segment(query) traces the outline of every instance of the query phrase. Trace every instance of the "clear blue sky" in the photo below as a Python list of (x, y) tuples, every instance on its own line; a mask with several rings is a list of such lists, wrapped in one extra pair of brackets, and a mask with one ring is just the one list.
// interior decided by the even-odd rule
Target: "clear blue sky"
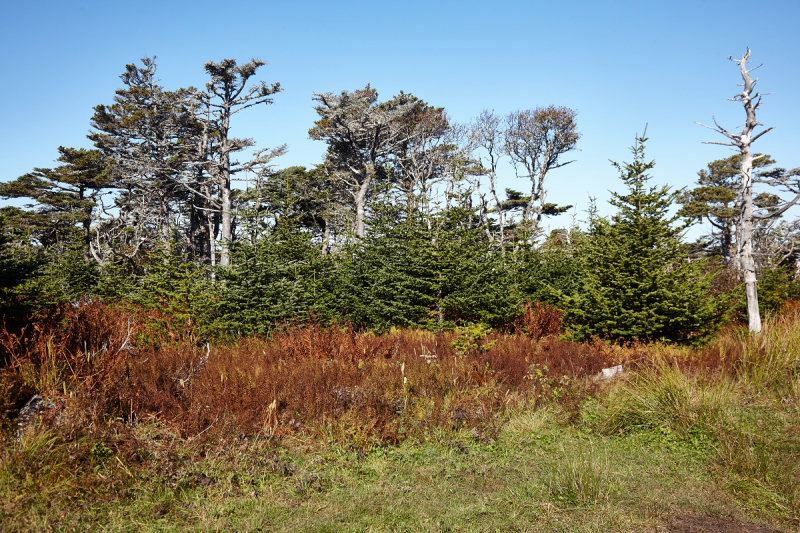
[[(602, 211), (609, 189), (620, 189), (620, 183), (608, 160), (627, 161), (634, 134), (649, 124), (648, 156), (657, 161), (653, 181), (679, 187), (691, 185), (707, 162), (730, 155), (727, 148), (700, 144), (705, 140), (725, 140), (692, 121), (711, 122), (712, 113), (730, 130), (743, 122), (742, 106), (725, 100), (737, 92), (738, 70), (727, 58), (752, 48), (761, 91), (776, 93), (766, 98), (758, 118), (776, 130), (758, 140), (756, 150), (772, 154), (781, 167), (800, 167), (798, 140), (800, 129), (800, 0), (746, 2), (737, 0), (607, 1), (588, 0), (475, 2), (471, 1), (341, 2), (302, 1), (174, 2), (164, 1), (108, 2), (74, 0), (69, 2), (8, 2), (0, 22), (0, 41), (3, 51), (0, 91), (4, 122), (0, 132), (4, 182), (39, 166), (52, 166), (59, 145), (85, 147), (93, 105), (111, 102), (125, 64), (157, 54), (161, 83), (167, 88), (205, 85), (204, 62), (226, 58), (267, 60), (259, 78), (284, 85), (273, 106), (251, 109), (234, 123), (238, 136), (255, 138), (260, 148), (287, 143), (290, 151), (277, 165), (312, 165), (319, 162), (325, 145), (308, 139), (307, 132), (315, 119), (310, 93), (358, 89), (370, 83), (385, 99), (403, 89), (447, 110), (456, 121), (468, 121), (486, 107), (500, 113), (552, 104), (578, 109), (578, 123), (582, 136), (574, 163), (551, 174), (549, 200), (586, 209), (588, 195), (597, 196)], [(516, 180), (509, 165), (504, 186), (525, 190), (528, 184)]]

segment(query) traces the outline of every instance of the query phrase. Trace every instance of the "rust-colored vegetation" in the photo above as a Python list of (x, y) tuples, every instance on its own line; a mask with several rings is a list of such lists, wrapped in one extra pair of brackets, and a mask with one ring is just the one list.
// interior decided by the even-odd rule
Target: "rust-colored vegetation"
[(559, 412), (577, 420), (586, 395), (605, 396), (601, 370), (621, 363), (630, 374), (631, 394), (637, 393), (637, 373), (658, 384), (656, 376), (676, 370), (691, 383), (694, 375), (705, 381), (735, 379), (757, 390), (777, 390), (780, 397), (795, 397), (798, 343), (796, 311), (770, 320), (762, 336), (753, 338), (732, 327), (702, 349), (654, 344), (615, 345), (600, 341), (578, 344), (560, 339), (560, 312), (538, 304), (528, 305), (508, 333), (491, 332), (482, 326), (467, 326), (448, 332), (401, 330), (380, 335), (356, 331), (347, 324), (325, 325), (315, 322), (286, 325), (267, 339), (247, 338), (225, 344), (205, 344), (197, 340), (196, 332), (164, 321), (164, 316), (90, 301), (34, 315), (23, 330), (0, 327), (0, 405), (5, 443), (0, 467), (12, 477), (21, 496), (29, 501), (48, 493), (124, 498), (137, 468), (178, 477), (186, 458), (228, 452), (250, 443), (310, 446), (333, 444), (357, 451), (413, 439), (463, 439), (464, 430), (479, 442), (492, 442), (510, 415), (548, 403), (559, 403)]
[(0, 376), (7, 403), (3, 406), (7, 429), (28, 398), (38, 393), (49, 407), (41, 412), (58, 432), (68, 431), (73, 438), (89, 433), (113, 433), (118, 436), (142, 421), (156, 422), (185, 439), (223, 438), (243, 434), (278, 439), (294, 434), (318, 436), (359, 447), (382, 443), (395, 443), (412, 436), (421, 438), (436, 428), (474, 428), (474, 434), (491, 438), (506, 409), (553, 399), (581, 399), (592, 385), (587, 378), (614, 362), (617, 354), (601, 345), (580, 345), (557, 339), (561, 321), (557, 310), (529, 305), (518, 322), (522, 335), (492, 333), (485, 339), (488, 349), (461, 351), (453, 347), (456, 333), (403, 330), (382, 335), (358, 332), (347, 325), (324, 326), (316, 322), (288, 326), (268, 339), (247, 338), (226, 345), (202, 345), (174, 341), (149, 325), (154, 317), (93, 302), (62, 306), (56, 311), (34, 316), (23, 332), (0, 329), (0, 344), (6, 363)]
[[(183, 439), (205, 441), (241, 435), (257, 435), (276, 440), (297, 434), (360, 447), (424, 437), (436, 429), (472, 428), (475, 435), (491, 439), (506, 410), (554, 400), (573, 407), (597, 387), (595, 376), (604, 368), (622, 363), (628, 368), (650, 368), (666, 363), (692, 373), (746, 374), (754, 361), (773, 351), (771, 346), (743, 342), (732, 329), (701, 349), (653, 345), (612, 345), (599, 341), (579, 345), (560, 339), (561, 315), (558, 310), (538, 303), (527, 305), (509, 333), (488, 333), (478, 349), (457, 349), (459, 332), (432, 332), (405, 330), (379, 335), (356, 331), (346, 324), (325, 326), (317, 322), (288, 325), (268, 339), (248, 338), (219, 346), (187, 341), (194, 333), (166, 334), (160, 317), (91, 301), (35, 315), (21, 332), (0, 327), (2, 413), (6, 434), (19, 432), (15, 417), (34, 394), (44, 399), (35, 419), (66, 438), (111, 434), (119, 439), (143, 421), (154, 422)], [(775, 327), (790, 330), (796, 323), (790, 318), (775, 320)]]

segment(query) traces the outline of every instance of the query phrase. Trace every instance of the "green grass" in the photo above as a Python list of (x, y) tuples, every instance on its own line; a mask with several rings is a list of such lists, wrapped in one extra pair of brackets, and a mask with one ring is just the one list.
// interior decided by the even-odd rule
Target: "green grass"
[[(6, 477), (2, 480), (3, 525), (7, 530), (210, 531), (646, 531), (669, 522), (672, 517), (688, 512), (712, 516), (750, 515), (750, 519), (771, 521), (787, 528), (794, 521), (784, 498), (775, 500), (776, 490), (757, 480), (765, 477), (755, 451), (753, 471), (742, 465), (738, 471), (714, 455), (724, 450), (665, 432), (636, 430), (620, 434), (598, 433), (591, 422), (565, 423), (557, 409), (520, 412), (508, 421), (492, 444), (478, 442), (469, 431), (432, 434), (427, 442), (407, 442), (395, 447), (377, 448), (362, 454), (337, 446), (318, 447), (302, 441), (287, 441), (278, 447), (249, 439), (237, 440), (203, 456), (173, 456), (171, 468), (138, 468), (121, 496), (98, 493), (72, 497), (31, 498), (23, 510), (8, 502), (15, 484)], [(96, 476), (127, 475), (107, 456), (105, 463), (96, 458)], [(728, 442), (730, 446), (749, 447), (749, 443)], [(590, 419), (597, 405), (585, 408)], [(46, 449), (49, 443), (43, 438), (38, 449)], [(768, 503), (759, 509), (754, 500)]]

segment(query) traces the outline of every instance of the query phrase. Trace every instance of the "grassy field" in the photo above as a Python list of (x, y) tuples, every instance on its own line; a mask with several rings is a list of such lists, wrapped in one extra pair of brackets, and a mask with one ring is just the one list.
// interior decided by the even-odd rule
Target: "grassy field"
[[(250, 339), (209, 348), (184, 340), (155, 342), (143, 316), (90, 306), (39, 324), (21, 336), (6, 332), (0, 339), (10, 362), (1, 370), (6, 431), (0, 452), (0, 531), (721, 531), (797, 531), (800, 524), (800, 319), (794, 313), (772, 319), (758, 339), (731, 328), (706, 347), (575, 345), (529, 326), (511, 334), (490, 333), (474, 327), (446, 333), (399, 331), (380, 336), (315, 325), (291, 328), (269, 340)], [(16, 426), (19, 409), (33, 394), (41, 395), (40, 407), (23, 427)], [(597, 378), (601, 369), (621, 363), (626, 373), (607, 381)]]

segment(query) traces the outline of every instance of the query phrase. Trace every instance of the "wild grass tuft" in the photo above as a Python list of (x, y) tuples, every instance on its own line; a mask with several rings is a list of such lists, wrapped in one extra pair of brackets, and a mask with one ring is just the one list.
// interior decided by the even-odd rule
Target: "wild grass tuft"
[(796, 312), (788, 315), (781, 315), (765, 322), (763, 330), (759, 336), (740, 333), (743, 348), (741, 358), (736, 369), (739, 378), (754, 388), (766, 388), (779, 394), (797, 396), (800, 373), (800, 317)]
[(724, 418), (736, 399), (735, 390), (728, 379), (708, 380), (698, 376), (689, 376), (674, 366), (662, 364), (654, 368), (642, 370), (627, 382), (616, 389), (608, 400), (604, 419), (601, 423), (601, 429), (607, 433), (623, 433), (635, 430), (664, 430), (686, 436), (695, 431), (706, 432)]
[(548, 485), (552, 497), (558, 502), (571, 505), (597, 504), (604, 501), (609, 496), (612, 486), (608, 466), (608, 459), (597, 455), (590, 441), (588, 448), (582, 444), (569, 448), (562, 447), (558, 461), (549, 474)]

